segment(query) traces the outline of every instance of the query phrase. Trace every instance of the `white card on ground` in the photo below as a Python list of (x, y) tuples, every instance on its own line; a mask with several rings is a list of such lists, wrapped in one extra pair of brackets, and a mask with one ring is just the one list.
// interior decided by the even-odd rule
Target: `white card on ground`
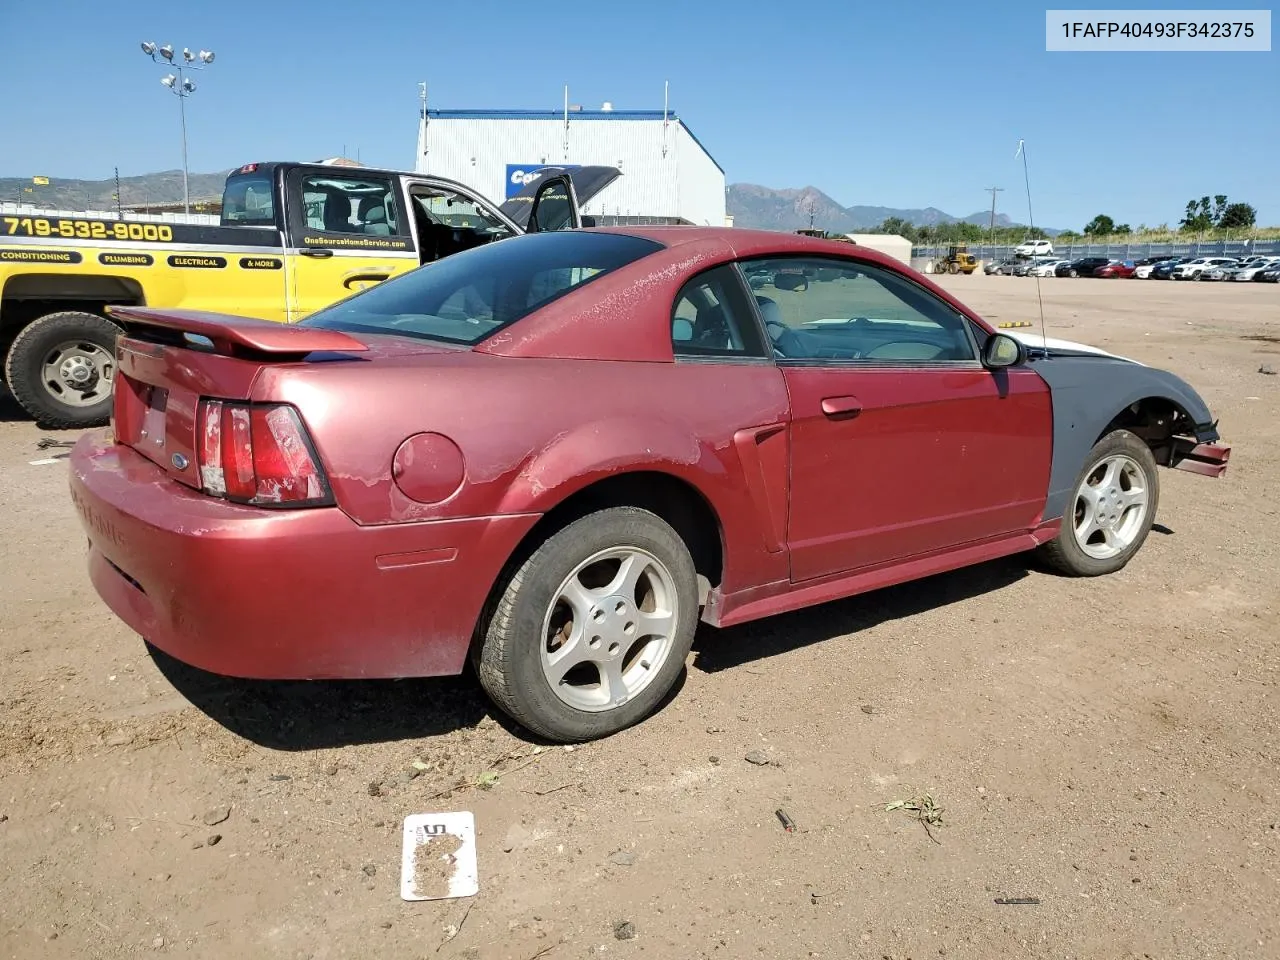
[(401, 896), (406, 901), (434, 900), (472, 896), (478, 894), (478, 872), (474, 815), (470, 812), (448, 812), (407, 815), (403, 826)]

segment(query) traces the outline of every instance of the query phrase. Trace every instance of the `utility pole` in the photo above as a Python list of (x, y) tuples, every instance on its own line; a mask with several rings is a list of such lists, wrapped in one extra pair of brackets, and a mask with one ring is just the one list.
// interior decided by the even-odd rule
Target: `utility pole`
[(122, 220), (123, 217), (119, 175), (118, 166), (114, 168), (115, 191), (114, 198), (116, 202), (117, 214), (118, 219)]
[(994, 232), (996, 209), (996, 201), (998, 192), (1002, 192), (1004, 188), (998, 187), (992, 187), (985, 189), (992, 194), (992, 202), (990, 223), (989, 232), (989, 238), (990, 242), (994, 247)]

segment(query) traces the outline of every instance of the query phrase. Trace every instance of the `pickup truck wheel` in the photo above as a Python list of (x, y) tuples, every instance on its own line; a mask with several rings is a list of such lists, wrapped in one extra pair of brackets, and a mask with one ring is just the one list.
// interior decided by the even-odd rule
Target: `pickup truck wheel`
[(4, 372), (7, 385), (22, 408), (44, 427), (57, 429), (90, 427), (106, 423), (111, 413), (116, 338), (123, 331), (115, 323), (95, 314), (69, 311), (45, 315), (23, 328), (14, 341), (5, 360)]
[(1046, 562), (1061, 572), (1073, 576), (1097, 576), (1115, 572), (1123, 568), (1142, 546), (1154, 521), (1159, 499), (1158, 467), (1150, 448), (1140, 438), (1126, 430), (1116, 430), (1107, 435), (1095, 445), (1077, 479), (1074, 493), (1068, 504), (1060, 536), (1039, 548)]
[(584, 741), (611, 735), (646, 718), (670, 691), (683, 669), (699, 618), (696, 571), (688, 548), (675, 531), (655, 514), (631, 506), (596, 511), (570, 524), (547, 539), (510, 576), (488, 622), (476, 659), (480, 681), (498, 707), (534, 733), (555, 741)]

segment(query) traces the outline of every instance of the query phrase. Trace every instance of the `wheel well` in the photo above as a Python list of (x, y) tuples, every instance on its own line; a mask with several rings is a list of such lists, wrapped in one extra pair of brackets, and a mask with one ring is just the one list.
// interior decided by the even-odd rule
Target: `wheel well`
[(1097, 440), (1118, 429), (1128, 430), (1144, 441), (1152, 450), (1158, 463), (1169, 464), (1173, 451), (1172, 439), (1177, 435), (1194, 435), (1194, 422), (1180, 406), (1165, 397), (1149, 397), (1135, 402), (1122, 410), (1110, 421)]
[(112, 276), (83, 276), (52, 274), (24, 274), (10, 277), (0, 293), (0, 353), (7, 349), (20, 330), (33, 321), (50, 313), (65, 311), (80, 311), (105, 316), (104, 307), (110, 304), (145, 305), (145, 294), (140, 283), (132, 278)]
[(705, 602), (707, 593), (720, 583), (723, 571), (723, 543), (721, 527), (717, 515), (702, 494), (690, 484), (671, 475), (653, 471), (637, 471), (612, 476), (596, 482), (570, 495), (546, 513), (520, 541), (492, 586), (478, 620), (473, 640), (473, 653), (488, 626), (495, 605), (512, 573), (547, 539), (576, 520), (590, 513), (612, 507), (631, 506), (652, 511), (672, 526), (689, 548), (699, 579), (699, 602)]
[(631, 506), (651, 511), (671, 525), (688, 547), (698, 574), (706, 578), (709, 587), (720, 583), (723, 566), (723, 549), (720, 523), (713, 509), (698, 490), (686, 482), (668, 474), (651, 471), (639, 471), (612, 476), (596, 482), (574, 493), (545, 514), (525, 538), (520, 547), (530, 544), (529, 552), (558, 530), (591, 512), (612, 507)]

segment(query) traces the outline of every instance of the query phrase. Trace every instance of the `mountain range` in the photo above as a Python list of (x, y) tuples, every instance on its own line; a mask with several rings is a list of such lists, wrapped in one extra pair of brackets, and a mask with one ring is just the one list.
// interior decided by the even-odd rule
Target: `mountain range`
[[(755, 184), (735, 183), (727, 189), (727, 212), (733, 216), (737, 227), (791, 231), (812, 225), (831, 232), (852, 233), (876, 227), (893, 216), (919, 226), (963, 221), (983, 225), (990, 223), (990, 211), (979, 211), (958, 218), (934, 207), (908, 208), (862, 205), (845, 207), (812, 185), (799, 189), (775, 189)], [(31, 178), (0, 178), (0, 201), (32, 202), (59, 209), (114, 210), (115, 180), (54, 179), (47, 185), (34, 185)], [(142, 210), (149, 204), (171, 204), (182, 200), (182, 177), (180, 169), (120, 178), (120, 201), (123, 207)], [(192, 201), (220, 196), (228, 171), (189, 174), (189, 188)], [(997, 226), (1011, 226), (1016, 222), (1004, 214), (996, 214)]]
[[(34, 184), (31, 177), (17, 178), (0, 178), (0, 201), (14, 201), (38, 204), (64, 210), (115, 210), (115, 179), (89, 180), (52, 178), (47, 186)], [(120, 200), (123, 207), (142, 211), (149, 204), (171, 204), (183, 200), (182, 170), (170, 170), (136, 176), (120, 178)], [(215, 173), (189, 173), (189, 192), (192, 200), (220, 197), (228, 170)]]
[[(810, 186), (799, 189), (775, 189), (754, 184), (738, 183), (729, 185), (727, 193), (727, 210), (738, 227), (791, 231), (810, 226), (836, 233), (853, 233), (876, 227), (888, 218), (895, 217), (919, 226), (959, 222), (967, 222), (986, 226), (990, 223), (990, 211), (980, 211), (961, 217), (956, 217), (934, 207), (916, 208), (897, 208), (865, 205), (843, 206), (817, 188)], [(997, 213), (995, 220), (997, 226), (1012, 226), (1016, 224), (1008, 215)]]

